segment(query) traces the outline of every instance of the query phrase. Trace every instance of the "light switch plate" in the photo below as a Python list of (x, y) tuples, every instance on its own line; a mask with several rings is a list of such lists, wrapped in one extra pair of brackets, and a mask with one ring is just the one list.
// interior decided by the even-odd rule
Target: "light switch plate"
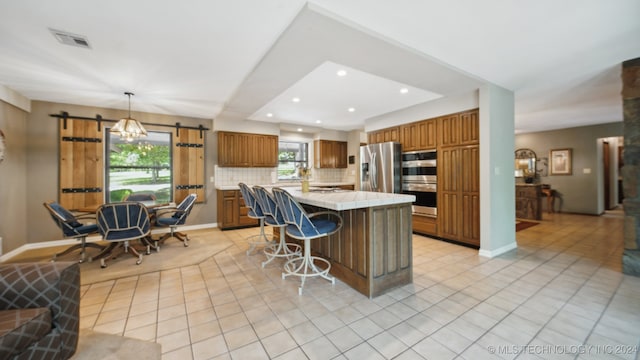
[(583, 170), (583, 174), (591, 174), (591, 168), (584, 168)]

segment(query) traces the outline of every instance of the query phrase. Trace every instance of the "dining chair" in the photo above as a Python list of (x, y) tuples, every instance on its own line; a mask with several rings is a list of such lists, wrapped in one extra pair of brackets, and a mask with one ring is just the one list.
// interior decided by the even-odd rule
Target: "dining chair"
[(250, 246), (246, 253), (248, 256), (259, 246), (263, 245), (267, 246), (274, 243), (266, 237), (264, 224), (265, 216), (261, 207), (257, 200), (253, 191), (249, 186), (244, 183), (239, 183), (238, 185), (246, 206), (247, 206), (249, 210), (247, 216), (251, 218), (259, 220), (260, 232), (259, 234), (250, 236), (246, 238)]
[[(134, 247), (130, 245), (130, 240), (136, 240), (146, 238), (150, 233), (150, 220), (147, 208), (142, 204), (138, 202), (121, 202), (102, 205), (97, 211), (96, 216), (98, 224), (98, 229), (104, 240), (112, 242), (100, 255), (101, 265), (102, 269), (106, 267), (106, 258), (109, 257), (115, 258), (113, 251), (117, 248), (138, 258), (135, 265), (139, 265), (142, 261), (142, 255)], [(149, 253), (148, 245), (147, 247), (147, 253)]]
[(275, 228), (279, 228), (280, 238), (278, 243), (268, 245), (263, 249), (268, 261), (261, 262), (263, 268), (272, 261), (277, 258), (289, 258), (301, 256), (302, 250), (300, 245), (293, 243), (286, 243), (285, 228), (287, 224), (284, 219), (283, 214), (278, 206), (274, 197), (263, 186), (254, 186), (253, 189), (257, 200), (265, 216), (264, 223)]
[[(57, 258), (70, 253), (76, 250), (80, 250), (80, 258), (77, 262), (81, 263), (85, 261), (86, 255), (86, 248), (89, 247), (103, 250), (105, 247), (95, 243), (87, 243), (86, 239), (88, 235), (98, 232), (98, 225), (94, 223), (82, 223), (81, 220), (86, 219), (93, 219), (95, 222), (95, 214), (89, 214), (75, 215), (58, 203), (54, 201), (48, 201), (43, 204), (50, 214), (55, 223), (62, 231), (64, 237), (73, 238), (81, 243), (76, 244), (57, 254), (53, 255), (52, 261), (56, 261)], [(89, 261), (93, 260), (90, 256)]]
[[(278, 205), (283, 213), (284, 220), (288, 225), (286, 228), (286, 234), (295, 239), (299, 239), (304, 241), (303, 250), (304, 255), (289, 260), (285, 263), (282, 278), (283, 279), (290, 275), (300, 277), (301, 283), (298, 292), (301, 296), (306, 278), (319, 276), (335, 284), (335, 278), (329, 275), (331, 265), (329, 261), (323, 258), (311, 255), (311, 240), (327, 236), (339, 231), (342, 226), (342, 217), (337, 213), (333, 211), (321, 211), (308, 214), (300, 204), (293, 196), (284, 189), (275, 187), (272, 191)], [(324, 263), (324, 268), (319, 267), (316, 263)]]
[(174, 237), (183, 242), (185, 247), (189, 246), (187, 234), (176, 231), (179, 225), (184, 225), (197, 199), (197, 194), (193, 193), (185, 198), (177, 207), (164, 207), (155, 211), (155, 222), (156, 226), (165, 227), (169, 227), (170, 232), (161, 236), (158, 240), (154, 240), (156, 249), (158, 252), (160, 248), (160, 244), (170, 237)]

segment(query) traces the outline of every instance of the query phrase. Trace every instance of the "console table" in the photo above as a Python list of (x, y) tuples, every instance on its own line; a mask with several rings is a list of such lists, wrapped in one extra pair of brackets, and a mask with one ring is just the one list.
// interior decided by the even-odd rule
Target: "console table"
[(548, 213), (552, 213), (556, 211), (554, 209), (555, 205), (555, 199), (556, 195), (555, 190), (551, 189), (549, 186), (545, 187), (543, 184), (541, 191), (544, 196), (546, 196), (547, 200), (547, 207)]
[(516, 191), (515, 196), (516, 206), (516, 218), (526, 219), (541, 220), (542, 218), (542, 208), (541, 204), (542, 188), (542, 184), (516, 184)]

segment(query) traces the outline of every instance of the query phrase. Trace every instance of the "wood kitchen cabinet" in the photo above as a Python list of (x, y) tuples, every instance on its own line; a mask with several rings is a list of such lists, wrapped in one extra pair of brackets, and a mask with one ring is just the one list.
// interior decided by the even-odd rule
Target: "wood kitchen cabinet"
[(401, 136), (400, 141), (402, 145), (402, 151), (411, 151), (435, 149), (437, 145), (437, 119), (431, 119), (403, 125), (400, 128), (400, 134)]
[(218, 134), (218, 165), (222, 167), (277, 167), (278, 163), (278, 137), (274, 135), (268, 135), (230, 132), (220, 131)]
[(269, 135), (254, 135), (254, 149), (252, 165), (254, 167), (278, 167), (278, 137)]
[(327, 140), (314, 140), (314, 168), (347, 168), (347, 142)]
[(249, 217), (248, 215), (249, 209), (246, 205), (242, 196), (239, 190), (217, 190), (217, 206), (218, 226), (221, 230), (258, 225), (258, 221)]
[(479, 246), (480, 242), (480, 218), (479, 187), (479, 145), (448, 148), (440, 150), (438, 158), (438, 236), (448, 239)]
[(417, 215), (412, 215), (412, 223), (413, 231), (420, 234), (438, 236), (437, 229), (437, 218), (425, 216)]
[(479, 122), (478, 109), (454, 114), (441, 117), (437, 119), (438, 141), (438, 145), (442, 147), (464, 145), (472, 145), (479, 144)]
[(392, 128), (387, 128), (371, 132), (368, 133), (368, 143), (370, 144), (387, 142), (392, 141), (396, 142), (400, 142), (400, 127), (390, 127)]

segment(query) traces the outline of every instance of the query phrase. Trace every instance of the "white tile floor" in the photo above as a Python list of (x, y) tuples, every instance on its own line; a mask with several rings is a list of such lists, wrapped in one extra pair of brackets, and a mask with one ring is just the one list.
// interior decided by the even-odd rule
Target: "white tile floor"
[(228, 236), (235, 245), (201, 263), (82, 286), (81, 328), (161, 342), (164, 359), (475, 359), (637, 359), (640, 339), (640, 278), (622, 275), (621, 265), (623, 220), (619, 213), (597, 217), (562, 214), (545, 214), (543, 223), (517, 233), (518, 250), (493, 259), (479, 257), (476, 250), (414, 235), (414, 283), (370, 300), (337, 280), (336, 286), (322, 279), (309, 279), (302, 296), (297, 295), (298, 282), (294, 279), (281, 280), (279, 262), (261, 269), (262, 255), (246, 256), (244, 237), (257, 232), (257, 228), (222, 232), (212, 229), (212, 236)]

